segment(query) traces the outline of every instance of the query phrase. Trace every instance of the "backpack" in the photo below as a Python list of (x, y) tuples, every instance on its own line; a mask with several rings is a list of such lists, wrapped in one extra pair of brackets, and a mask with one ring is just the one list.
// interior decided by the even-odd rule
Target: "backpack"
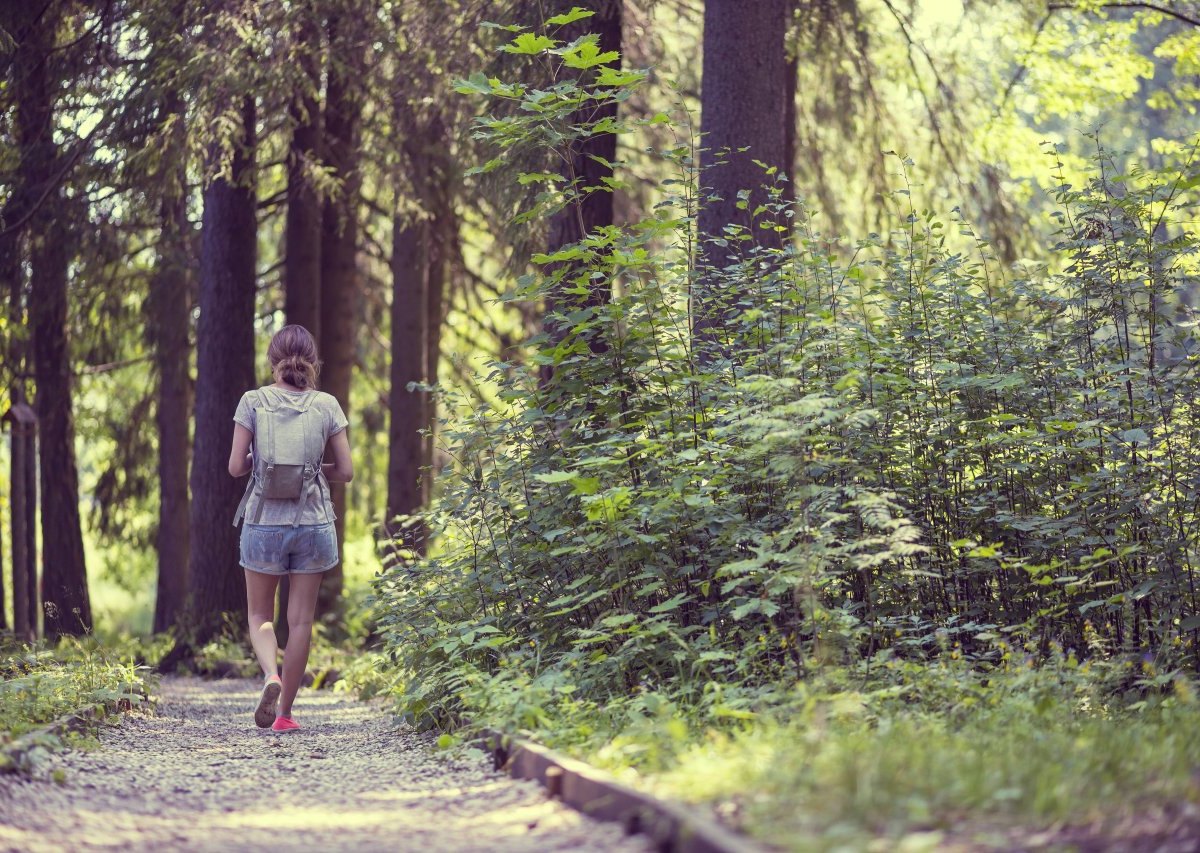
[(275, 405), (269, 403), (266, 395), (257, 390), (258, 404), (255, 408), (254, 464), (251, 478), (234, 519), (234, 526), (243, 518), (251, 495), (258, 494), (259, 500), (251, 523), (257, 523), (260, 518), (265, 500), (293, 500), (297, 502), (293, 526), (297, 525), (304, 508), (308, 486), (314, 480), (321, 484), (321, 463), (325, 442), (323, 419), (319, 412), (309, 410), (316, 393), (305, 394), (298, 401)]

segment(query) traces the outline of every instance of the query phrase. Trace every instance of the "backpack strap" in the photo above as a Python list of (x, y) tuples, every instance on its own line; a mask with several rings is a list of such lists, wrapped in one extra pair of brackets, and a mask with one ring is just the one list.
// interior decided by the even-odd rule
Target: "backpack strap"
[[(257, 490), (261, 490), (261, 483), (258, 471), (258, 463), (261, 456), (259, 452), (260, 446), (260, 436), (264, 431), (269, 432), (269, 418), (259, 419), (257, 409), (270, 410), (270, 406), (260, 389), (255, 389), (253, 393), (257, 396), (258, 404), (255, 408), (255, 429), (252, 465), (249, 480), (232, 522), (235, 527), (244, 519), (247, 506), (253, 493)], [(263, 500), (259, 500), (253, 519), (250, 523), (257, 523), (261, 517)]]
[(267, 476), (266, 471), (260, 475), (257, 462), (261, 461), (270, 466), (274, 466), (275, 456), (275, 433), (270, 414), (275, 410), (261, 389), (255, 389), (259, 400), (259, 408), (268, 416), (259, 418), (256, 411), (256, 434), (255, 438), (256, 460), (253, 475), (256, 487), (260, 493), (258, 502), (256, 506), (252, 523), (256, 524), (260, 521), (265, 502), (261, 495), (262, 487), (262, 477)]
[(235, 514), (233, 521), (233, 526), (237, 527), (239, 523), (244, 517), (249, 500), (257, 485), (257, 479), (252, 468), (252, 471), (245, 491)]
[[(304, 485), (300, 499), (296, 501), (297, 505), (292, 524), (293, 527), (297, 527), (299, 520), (302, 515), (307, 502), (309, 484), (315, 480), (319, 485), (321, 479), (320, 472), (319, 463), (314, 472), (310, 473), (308, 468), (311, 463), (305, 462), (306, 470), (304, 478)], [(323, 492), (322, 494), (322, 506), (324, 506)]]

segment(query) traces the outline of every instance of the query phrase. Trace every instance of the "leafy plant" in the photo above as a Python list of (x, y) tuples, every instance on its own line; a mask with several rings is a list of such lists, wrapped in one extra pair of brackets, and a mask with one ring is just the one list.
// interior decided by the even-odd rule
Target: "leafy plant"
[[(0, 649), (0, 721), (0, 747), (69, 713), (100, 704), (136, 706), (144, 702), (149, 694), (150, 683), (147, 667), (137, 664), (129, 650), (105, 648), (90, 638), (66, 640), (56, 648), (11, 644)], [(44, 750), (59, 748), (64, 744), (60, 736), (46, 736), (38, 746)], [(16, 769), (5, 765), (9, 759), (0, 756), (0, 769)]]
[[(1108, 153), (1097, 147), (1095, 179), (1082, 189), (1060, 184), (1061, 229), (1049, 263), (1007, 278), (967, 221), (916, 209), (908, 185), (896, 193), (896, 228), (850, 245), (819, 232), (802, 202), (789, 199), (779, 170), (762, 164), (770, 201), (699, 246), (695, 213), (707, 201), (693, 141), (685, 137), (659, 154), (674, 169), (651, 216), (531, 258), (532, 269), (506, 299), (547, 305), (547, 332), (530, 340), (523, 355), (491, 366), (501, 407), (463, 406), (439, 436), (454, 464), (424, 524), (437, 535), (436, 547), (422, 559), (396, 549), (376, 584), (375, 608), (404, 714), (425, 725), (454, 723), (464, 713), (538, 729), (554, 705), (623, 709), (643, 696), (734, 720), (796, 681), (885, 652), (901, 660), (968, 659), (978, 666), (997, 666), (1001, 638), (1042, 659), (1058, 646), (1085, 655), (1151, 656), (1163, 672), (1197, 662), (1194, 561), (1200, 456), (1194, 445), (1195, 339), (1183, 298), (1196, 283), (1196, 241), (1180, 213), (1200, 179), (1192, 159), (1173, 172), (1113, 173)], [(501, 117), (481, 116), (476, 133), (501, 151), (478, 171), (501, 170), (510, 151), (543, 146), (565, 164), (581, 138), (636, 130), (609, 120), (579, 121), (582, 106), (626, 99), (645, 77), (597, 56), (586, 72), (545, 89), (475, 75), (458, 91), (505, 105)], [(611, 188), (548, 173), (516, 178), (544, 185), (522, 218), (553, 216)], [(566, 65), (588, 45), (520, 31), (507, 49), (534, 62)], [(691, 316), (698, 299), (727, 321), (698, 335)]]

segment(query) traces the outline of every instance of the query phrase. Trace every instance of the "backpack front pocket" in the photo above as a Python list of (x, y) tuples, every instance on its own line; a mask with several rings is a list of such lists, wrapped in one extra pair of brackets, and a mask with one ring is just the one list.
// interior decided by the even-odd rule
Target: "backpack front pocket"
[(276, 464), (268, 467), (265, 473), (263, 485), (263, 497), (274, 500), (295, 500), (302, 496), (305, 483), (306, 466), (302, 465)]

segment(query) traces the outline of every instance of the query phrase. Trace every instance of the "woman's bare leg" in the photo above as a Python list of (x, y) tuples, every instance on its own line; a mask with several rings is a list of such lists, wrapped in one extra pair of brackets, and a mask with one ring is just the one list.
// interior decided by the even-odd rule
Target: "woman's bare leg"
[(290, 592), (288, 602), (288, 614), (289, 636), (284, 655), (283, 674), (283, 687), (279, 710), (280, 715), (290, 717), (293, 703), (305, 671), (311, 642), (312, 628), (318, 592), (324, 573), (308, 573), (290, 575)]
[(252, 571), (247, 569), (245, 573), (246, 581), (250, 640), (265, 676), (277, 674), (278, 670), (277, 656), (278, 650), (273, 626), (276, 590), (279, 580), (277, 576)]

